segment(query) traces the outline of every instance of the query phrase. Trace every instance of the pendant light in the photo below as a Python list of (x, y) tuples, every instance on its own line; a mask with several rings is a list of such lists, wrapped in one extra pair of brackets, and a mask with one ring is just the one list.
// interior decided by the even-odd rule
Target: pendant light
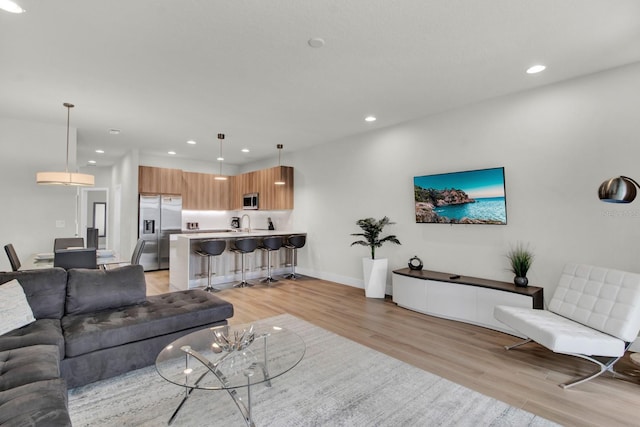
[(279, 179), (274, 182), (275, 185), (285, 185), (286, 183), (284, 180), (282, 172), (281, 163), (281, 152), (283, 148), (283, 144), (277, 144), (278, 154), (278, 164), (280, 171), (280, 175)]
[(214, 180), (218, 180), (222, 181), (227, 180), (227, 177), (222, 175), (222, 163), (224, 159), (222, 155), (222, 142), (225, 138), (225, 134), (221, 133), (220, 132), (217, 136), (217, 137), (219, 141), (219, 156), (217, 159), (219, 162), (219, 175), (215, 176)]
[(70, 119), (70, 109), (74, 107), (74, 105), (70, 103), (66, 103), (62, 104), (67, 108), (67, 118), (66, 157), (66, 165), (65, 172), (38, 172), (36, 177), (37, 181), (37, 184), (46, 185), (84, 186), (94, 186), (95, 181), (93, 175), (69, 172), (69, 137), (70, 127), (69, 123)]

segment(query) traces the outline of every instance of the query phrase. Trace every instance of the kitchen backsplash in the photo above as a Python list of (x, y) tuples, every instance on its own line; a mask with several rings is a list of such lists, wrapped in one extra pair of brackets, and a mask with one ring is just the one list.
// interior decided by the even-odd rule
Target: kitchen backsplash
[[(262, 211), (258, 210), (250, 211), (245, 210), (229, 211), (206, 211), (182, 210), (182, 230), (188, 230), (187, 223), (197, 223), (200, 230), (219, 229), (231, 229), (231, 218), (235, 216), (240, 217), (245, 214), (249, 216), (252, 229), (268, 229), (268, 218), (270, 218), (276, 230), (292, 230), (291, 217), (291, 211)], [(247, 221), (245, 217), (241, 224), (242, 229), (247, 227)]]

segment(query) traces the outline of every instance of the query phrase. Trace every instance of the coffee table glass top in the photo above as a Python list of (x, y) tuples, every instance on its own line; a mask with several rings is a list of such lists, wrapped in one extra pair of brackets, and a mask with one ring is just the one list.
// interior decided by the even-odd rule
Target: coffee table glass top
[[(232, 389), (265, 382), (285, 373), (295, 367), (303, 357), (306, 349), (304, 341), (295, 333), (279, 326), (255, 324), (252, 331), (250, 323), (243, 325), (229, 325), (203, 329), (180, 338), (163, 349), (156, 358), (156, 369), (165, 380), (184, 387), (211, 390)], [(253, 341), (240, 350), (229, 351), (223, 350), (224, 337), (228, 337), (232, 340), (245, 334), (245, 341), (251, 331), (254, 335)]]

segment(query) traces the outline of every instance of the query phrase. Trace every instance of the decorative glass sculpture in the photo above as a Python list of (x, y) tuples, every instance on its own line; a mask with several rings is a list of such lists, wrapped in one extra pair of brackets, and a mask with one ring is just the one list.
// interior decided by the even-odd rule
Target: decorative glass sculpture
[(230, 331), (225, 335), (223, 328), (215, 328), (213, 331), (214, 341), (212, 345), (213, 348), (217, 347), (223, 351), (229, 352), (242, 350), (249, 346), (254, 341), (255, 337), (254, 326), (252, 325), (247, 329)]

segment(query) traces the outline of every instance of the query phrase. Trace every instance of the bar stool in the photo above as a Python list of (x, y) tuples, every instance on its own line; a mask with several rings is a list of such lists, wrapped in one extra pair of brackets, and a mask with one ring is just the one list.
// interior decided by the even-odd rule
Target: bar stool
[(213, 257), (221, 255), (224, 251), (226, 247), (226, 240), (209, 240), (200, 242), (199, 248), (196, 252), (199, 256), (207, 257), (207, 261), (208, 265), (207, 271), (208, 285), (204, 290), (208, 292), (218, 292), (221, 290), (211, 286), (211, 276), (212, 274), (211, 269), (212, 259)]
[(254, 285), (246, 281), (245, 276), (245, 254), (253, 252), (257, 247), (258, 239), (254, 238), (240, 238), (242, 239), (237, 239), (233, 242), (233, 246), (231, 249), (233, 252), (241, 254), (241, 270), (242, 278), (241, 282), (234, 285), (234, 287), (249, 287)]
[(271, 274), (271, 252), (280, 250), (283, 244), (283, 240), (282, 236), (269, 236), (271, 237), (266, 237), (262, 240), (262, 244), (258, 248), (267, 252), (267, 258), (268, 270), (267, 277), (260, 282), (265, 283), (268, 284), (278, 282), (278, 280), (273, 278)]
[(290, 279), (294, 280), (302, 276), (296, 274), (295, 269), (297, 262), (297, 249), (301, 248), (305, 245), (306, 241), (306, 235), (298, 234), (300, 235), (291, 235), (287, 237), (287, 241), (284, 245), (284, 247), (292, 250), (292, 272), (284, 276), (286, 279)]

